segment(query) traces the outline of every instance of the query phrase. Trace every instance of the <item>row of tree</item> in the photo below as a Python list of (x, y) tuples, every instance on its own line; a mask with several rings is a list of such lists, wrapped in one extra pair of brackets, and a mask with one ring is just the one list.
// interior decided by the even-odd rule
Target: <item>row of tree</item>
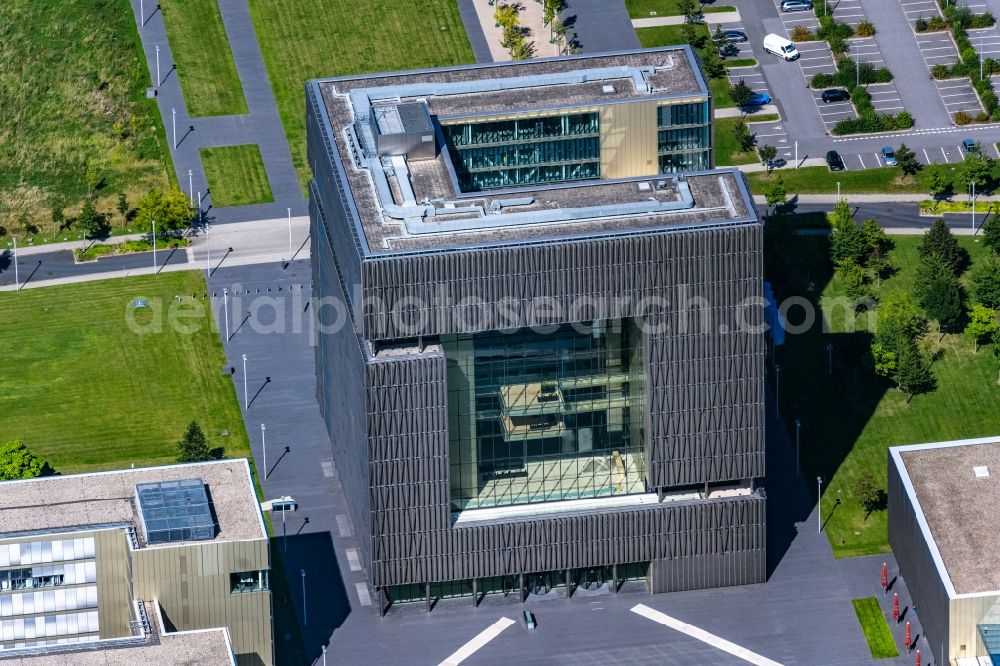
[[(151, 230), (155, 221), (156, 232), (159, 237), (173, 235), (186, 230), (197, 220), (198, 208), (192, 205), (187, 195), (175, 188), (168, 190), (151, 192), (138, 201), (136, 208), (132, 209), (124, 193), (119, 194), (117, 205), (122, 227), (129, 223), (143, 231)], [(53, 209), (52, 217), (61, 230), (74, 228), (83, 233), (86, 239), (102, 239), (110, 236), (112, 213), (98, 210), (92, 198), (87, 198), (84, 203), (79, 214), (74, 218), (67, 219), (61, 208)]]

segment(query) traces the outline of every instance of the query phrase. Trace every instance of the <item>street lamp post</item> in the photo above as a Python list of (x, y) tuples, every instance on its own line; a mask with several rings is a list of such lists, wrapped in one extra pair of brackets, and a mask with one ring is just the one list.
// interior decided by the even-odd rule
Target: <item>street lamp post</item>
[(264, 476), (266, 481), (268, 475), (268, 469), (266, 457), (266, 445), (265, 430), (266, 432), (265, 424), (261, 423), (262, 448), (263, 456)]
[(16, 236), (13, 239), (13, 259), (15, 274), (15, 282), (16, 290), (20, 292), (20, 286), (18, 269), (17, 260), (17, 241)]
[(326, 661), (326, 654), (327, 650), (326, 645), (322, 646), (322, 656), (323, 666), (326, 666), (327, 662)]
[(304, 568), (300, 570), (302, 584), (303, 606), (303, 625), (307, 627), (307, 611), (306, 588), (306, 572)]
[(247, 411), (249, 406), (248, 395), (247, 370), (246, 371), (247, 358), (247, 354), (242, 354), (243, 368), (244, 388), (245, 408)]
[(172, 107), (172, 133), (173, 149), (176, 150), (177, 146), (176, 118), (176, 109)]
[(855, 60), (856, 66), (856, 86), (859, 87), (860, 85), (860, 54), (856, 54)]
[(189, 196), (191, 201), (191, 205), (194, 206), (194, 201), (193, 178), (193, 173), (192, 169), (188, 169), (189, 181)]
[(976, 228), (975, 219), (976, 215), (975, 212), (976, 198), (975, 189), (976, 184), (974, 180), (971, 184), (972, 192), (972, 220), (971, 218), (973, 236), (975, 234)]
[(226, 338), (227, 342), (230, 340), (229, 326), (228, 303), (228, 288), (224, 288), (224, 310)]
[(154, 270), (157, 266), (156, 255), (156, 241), (155, 220), (151, 220), (152, 228), (152, 237), (153, 259), (153, 264)]
[(817, 522), (818, 532), (821, 533), (822, 531), (821, 503), (821, 489), (822, 479), (821, 475), (816, 477), (817, 485)]
[(155, 45), (156, 67), (156, 87), (158, 88), (161, 82), (160, 71), (160, 62), (159, 55), (160, 49), (159, 45)]
[(776, 386), (776, 415), (780, 417), (780, 369), (781, 371), (780, 365), (776, 364), (775, 366)]
[(140, 0), (139, 26), (140, 28), (144, 27), (144, 1)]
[(287, 210), (288, 230), (289, 252), (289, 261), (291, 260), (292, 254), (292, 236), (291, 215), (291, 211), (290, 206)]
[(837, 194), (838, 202), (840, 201), (841, 197), (841, 183), (839, 180), (837, 183)]
[(800, 474), (800, 429), (801, 423), (799, 419), (795, 419), (796, 433), (796, 465), (797, 475)]

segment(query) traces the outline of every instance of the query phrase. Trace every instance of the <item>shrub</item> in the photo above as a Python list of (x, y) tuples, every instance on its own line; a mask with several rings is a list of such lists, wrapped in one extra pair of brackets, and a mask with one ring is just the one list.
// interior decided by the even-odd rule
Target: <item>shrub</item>
[(937, 64), (931, 67), (931, 73), (933, 78), (939, 80), (948, 78), (952, 75), (950, 69), (947, 65), (941, 64)]
[(811, 86), (814, 88), (826, 88), (834, 85), (834, 75), (826, 73), (818, 73), (820, 74), (815, 74), (811, 80)]
[(943, 17), (937, 16), (933, 16), (927, 23), (927, 31), (941, 31), (947, 29), (947, 23)]
[(986, 11), (985, 13), (976, 15), (973, 17), (969, 27), (975, 29), (992, 27), (995, 22), (993, 15)]
[(870, 21), (860, 21), (856, 27), (856, 34), (862, 37), (871, 37), (875, 35), (877, 31), (874, 25)]
[(983, 70), (985, 75), (988, 76), (998, 73), (1000, 73), (1000, 62), (992, 58), (985, 58), (983, 62)]
[(893, 79), (893, 74), (887, 67), (882, 67), (875, 71), (874, 75), (875, 83), (890, 83)]
[(790, 34), (791, 41), (798, 42), (811, 41), (816, 39), (816, 36), (803, 25), (797, 25), (792, 30)]
[(981, 110), (975, 117), (975, 122), (980, 123), (986, 123), (989, 117), (988, 114)]
[(838, 36), (833, 36), (828, 39), (828, 43), (832, 53), (836, 56), (845, 54), (848, 50), (847, 42), (842, 38)]
[(913, 127), (915, 123), (914, 119), (908, 111), (904, 110), (896, 115), (896, 121), (899, 129), (908, 129)]
[(972, 122), (972, 118), (965, 111), (960, 111), (955, 114), (954, 119), (955, 124), (961, 126), (967, 125)]
[(915, 22), (914, 27), (915, 32), (920, 33), (928, 31), (929, 26), (928, 21), (922, 16), (917, 18)]

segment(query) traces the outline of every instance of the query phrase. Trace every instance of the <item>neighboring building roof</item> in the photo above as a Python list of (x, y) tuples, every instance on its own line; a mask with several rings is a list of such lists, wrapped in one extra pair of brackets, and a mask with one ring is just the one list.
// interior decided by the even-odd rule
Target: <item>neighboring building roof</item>
[(1000, 593), (1000, 571), (994, 558), (985, 556), (984, 546), (1000, 529), (1000, 438), (985, 438), (898, 447), (891, 448), (890, 452), (906, 488), (945, 584), (952, 596), (965, 594)]
[[(182, 480), (197, 477), (203, 479), (217, 524), (216, 536), (208, 541), (241, 541), (267, 538), (266, 532), (246, 459), (227, 460), (50, 477), (0, 483), (0, 535), (16, 537), (23, 533), (40, 533), (126, 523), (133, 524), (142, 547), (160, 547), (174, 545), (183, 541), (160, 544), (146, 544), (137, 497), (136, 486), (140, 484)], [(190, 543), (205, 543), (207, 540), (195, 540)]]
[(34, 648), (22, 656), (0, 656), (5, 666), (64, 666), (69, 663), (78, 666), (131, 666), (137, 664), (161, 666), (236, 666), (228, 630), (223, 628), (166, 633), (156, 612), (151, 620), (155, 625), (156, 632), (144, 642), (138, 637), (130, 645), (117, 639)]
[(673, 174), (612, 180), (585, 180), (471, 192), (461, 192), (445, 145), (432, 159), (375, 158), (368, 127), (373, 113), (380, 132), (400, 124), (391, 113), (382, 121), (383, 105), (395, 104), (405, 112), (418, 103), (440, 121), (548, 111), (592, 111), (611, 103), (650, 100), (706, 100), (711, 96), (688, 45), (606, 54), (323, 79), (310, 83), (325, 115), (324, 130), (333, 160), (352, 201), (347, 205), (361, 250), (368, 255), (418, 252), (557, 240), (712, 225), (744, 224), (757, 221), (750, 194), (736, 169), (687, 174), (679, 181)]

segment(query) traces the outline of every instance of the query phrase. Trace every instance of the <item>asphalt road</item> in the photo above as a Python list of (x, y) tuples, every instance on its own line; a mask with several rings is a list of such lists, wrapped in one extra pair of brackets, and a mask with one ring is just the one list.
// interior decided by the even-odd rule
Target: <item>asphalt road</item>
[[(152, 252), (148, 252), (117, 256), (108, 256), (92, 262), (76, 263), (70, 250), (55, 251), (57, 252), (22, 255), (18, 257), (18, 278), (22, 284), (38, 281), (106, 273), (117, 271), (126, 272), (140, 268), (147, 268), (153, 265)], [(182, 248), (175, 250), (157, 250), (156, 257), (158, 266), (183, 264), (188, 263), (187, 252)], [(15, 274), (11, 253), (6, 251), (0, 254), (0, 286), (15, 285)]]

